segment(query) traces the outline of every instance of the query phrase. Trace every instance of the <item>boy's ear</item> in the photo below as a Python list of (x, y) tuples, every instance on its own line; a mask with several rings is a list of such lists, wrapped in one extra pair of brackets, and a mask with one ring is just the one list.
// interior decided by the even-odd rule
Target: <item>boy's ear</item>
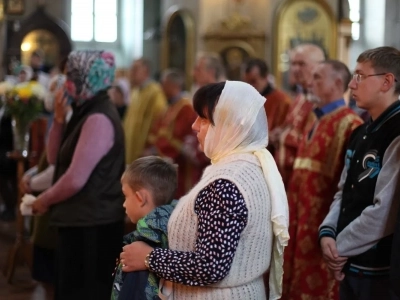
[(140, 189), (139, 191), (136, 191), (136, 195), (137, 195), (140, 206), (141, 207), (147, 204), (150, 200), (150, 196), (148, 191), (144, 189)]

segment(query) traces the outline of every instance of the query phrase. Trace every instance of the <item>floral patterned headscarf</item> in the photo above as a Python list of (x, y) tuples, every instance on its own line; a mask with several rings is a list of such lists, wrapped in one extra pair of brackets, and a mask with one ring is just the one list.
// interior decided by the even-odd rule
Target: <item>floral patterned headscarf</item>
[(85, 50), (87, 51), (74, 51), (70, 53), (66, 66), (67, 79), (66, 84), (67, 94), (78, 104), (80, 104), (96, 95), (100, 91), (108, 89), (114, 80), (115, 72), (115, 61), (114, 56), (111, 52), (103, 51)]

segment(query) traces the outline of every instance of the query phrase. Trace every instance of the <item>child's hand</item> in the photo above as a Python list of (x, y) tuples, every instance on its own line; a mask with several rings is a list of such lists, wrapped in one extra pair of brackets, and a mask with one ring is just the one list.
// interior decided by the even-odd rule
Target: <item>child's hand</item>
[(130, 272), (134, 271), (147, 270), (145, 263), (146, 256), (154, 249), (143, 242), (138, 241), (131, 244), (123, 247), (123, 251), (120, 255), (120, 259), (122, 266), (122, 272)]
[(343, 280), (345, 276), (345, 274), (340, 271), (332, 271), (333, 277), (334, 275), (335, 280), (339, 281), (339, 282)]

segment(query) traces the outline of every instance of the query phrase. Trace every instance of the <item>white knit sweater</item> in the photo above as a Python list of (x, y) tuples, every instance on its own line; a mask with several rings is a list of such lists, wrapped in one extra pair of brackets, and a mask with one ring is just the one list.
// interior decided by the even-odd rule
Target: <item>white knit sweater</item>
[(170, 249), (181, 251), (194, 251), (197, 234), (198, 221), (194, 209), (195, 201), (199, 192), (208, 185), (218, 179), (225, 179), (234, 183), (243, 195), (248, 211), (248, 220), (247, 225), (241, 235), (230, 271), (226, 277), (218, 283), (203, 287), (187, 286), (175, 283), (173, 289), (174, 299), (231, 300), (261, 300), (266, 298), (262, 275), (270, 266), (272, 242), (273, 238), (271, 219), (271, 207), (269, 194), (263, 173), (257, 158), (251, 154), (234, 154), (223, 159), (217, 163), (208, 167), (205, 171), (201, 180), (185, 197), (181, 198), (171, 217), (168, 225), (169, 245)]

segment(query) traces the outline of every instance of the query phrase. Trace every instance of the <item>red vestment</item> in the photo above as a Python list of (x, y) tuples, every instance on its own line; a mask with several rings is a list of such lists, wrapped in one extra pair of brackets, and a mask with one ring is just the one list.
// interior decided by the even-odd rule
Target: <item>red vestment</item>
[(314, 105), (305, 98), (304, 94), (299, 94), (292, 105), (286, 117), (284, 124), (281, 126), (283, 130), (279, 138), (278, 146), (275, 152), (275, 160), (276, 162), (286, 188), (287, 188), (292, 173), (294, 161), (296, 157), (298, 147), (304, 134), (308, 131), (315, 120), (315, 116), (312, 111)]
[(353, 130), (363, 122), (348, 106), (343, 106), (321, 117), (313, 126), (312, 134), (306, 133), (299, 146), (288, 188), (288, 197), (290, 221), (289, 231), (290, 237), (289, 244), (285, 251), (283, 289), (284, 293), (282, 299), (287, 300), (310, 299), (317, 300), (338, 299), (338, 284), (334, 279), (323, 260), (318, 238), (318, 228), (327, 214), (334, 197), (344, 164), (345, 149), (349, 138)]
[(266, 111), (268, 126), (269, 131), (271, 131), (277, 127), (281, 126), (285, 120), (291, 105), (291, 100), (288, 95), (281, 91), (274, 88), (270, 93), (264, 95), (267, 100), (264, 105)]
[[(174, 163), (178, 165), (178, 187), (176, 195), (178, 199), (185, 194), (197, 183), (201, 176), (204, 168), (209, 162), (203, 153), (198, 150), (198, 143), (197, 138), (192, 129), (192, 125), (197, 117), (189, 100), (184, 98), (181, 98), (173, 104), (169, 106), (162, 118), (158, 120), (155, 126), (149, 136), (148, 143), (156, 147), (158, 154), (163, 157), (168, 157), (172, 159)], [(187, 137), (195, 144), (193, 147), (196, 151), (195, 155), (197, 159), (197, 162), (192, 161), (182, 153), (182, 148)]]
[[(291, 100), (288, 95), (281, 91), (276, 89), (271, 89), (267, 94), (263, 95), (267, 99), (264, 105), (267, 117), (268, 127), (269, 132), (276, 128), (281, 126), (285, 120), (291, 105)], [(274, 145), (272, 143), (268, 145), (267, 149), (274, 155), (275, 151)]]

